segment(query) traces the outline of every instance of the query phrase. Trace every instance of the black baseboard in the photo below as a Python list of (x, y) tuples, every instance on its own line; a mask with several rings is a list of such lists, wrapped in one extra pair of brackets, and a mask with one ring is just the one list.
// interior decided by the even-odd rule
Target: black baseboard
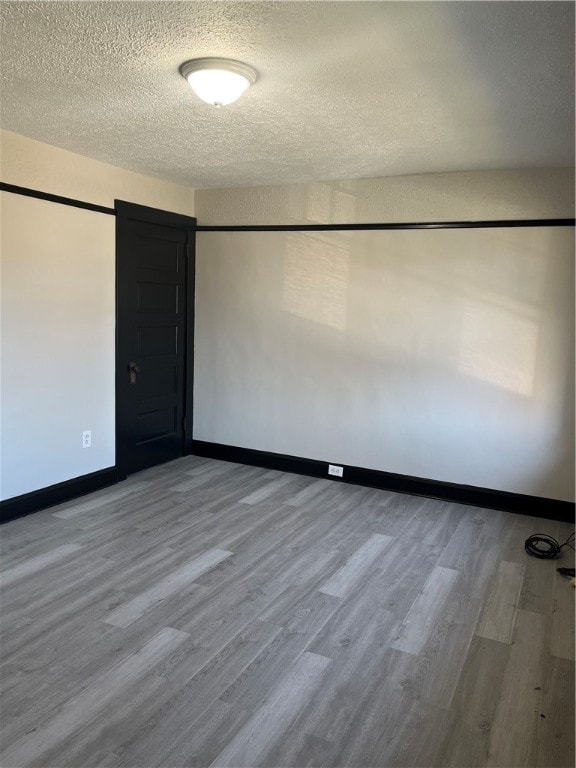
[(506, 511), (570, 523), (574, 523), (575, 503), (478, 487), (451, 483), (344, 465), (344, 478), (332, 477), (327, 474), (328, 462), (202, 441), (193, 440), (191, 453), (200, 456), (329, 479), (338, 482), (352, 483), (407, 494), (422, 496), (474, 506)]
[(9, 499), (0, 502), (0, 523), (4, 523), (16, 518), (21, 517), (45, 508), (50, 507), (114, 484), (120, 480), (116, 467), (112, 467), (92, 473)]

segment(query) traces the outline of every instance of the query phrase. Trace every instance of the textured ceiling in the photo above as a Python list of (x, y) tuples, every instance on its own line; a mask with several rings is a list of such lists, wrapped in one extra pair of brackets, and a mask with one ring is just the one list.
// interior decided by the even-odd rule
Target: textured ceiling
[[(463, 170), (571, 165), (574, 160), (574, 4), (561, 2), (9, 2), (1, 0), (1, 127), (119, 166), (194, 187), (249, 185)], [(177, 70), (183, 60), (205, 56), (227, 56), (245, 61), (259, 69), (260, 79), (237, 103), (218, 110), (198, 100)]]

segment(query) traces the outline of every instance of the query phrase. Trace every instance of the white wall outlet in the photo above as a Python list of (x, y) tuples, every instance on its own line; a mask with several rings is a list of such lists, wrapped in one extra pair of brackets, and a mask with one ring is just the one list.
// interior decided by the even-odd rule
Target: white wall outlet
[(91, 447), (91, 443), (92, 435), (91, 430), (87, 430), (82, 433), (82, 446), (83, 448), (87, 448)]
[(328, 469), (328, 474), (334, 476), (343, 477), (343, 468), (342, 466), (329, 464)]

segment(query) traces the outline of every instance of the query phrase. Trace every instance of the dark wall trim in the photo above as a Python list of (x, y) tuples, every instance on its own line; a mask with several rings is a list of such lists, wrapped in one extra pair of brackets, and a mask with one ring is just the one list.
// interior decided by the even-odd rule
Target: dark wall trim
[(6, 500), (0, 502), (0, 523), (4, 523), (10, 520), (24, 516), (42, 509), (56, 505), (114, 484), (118, 482), (118, 474), (115, 466), (95, 472)]
[(462, 485), (345, 465), (343, 479), (327, 475), (328, 462), (202, 441), (194, 440), (192, 444), (192, 454), (200, 456), (312, 476), (342, 482), (357, 484), (402, 493), (439, 499), (469, 505), (506, 511), (574, 523), (575, 503), (472, 486)]
[(494, 220), (410, 223), (367, 223), (345, 224), (311, 224), (289, 225), (198, 225), (197, 232), (233, 232), (252, 231), (256, 232), (277, 231), (345, 231), (368, 230), (454, 229), (473, 228), (539, 227), (575, 226), (576, 219), (570, 218), (563, 219)]
[[(433, 229), (527, 227), (575, 226), (576, 218), (559, 218), (554, 219), (496, 220), (436, 222), (391, 223), (354, 223), (322, 224), (268, 225), (197, 225), (196, 229), (200, 232), (278, 231), (341, 231)], [(0, 182), (0, 190), (12, 193), (110, 215), (123, 215), (127, 218), (146, 219), (152, 223), (156, 209), (116, 200), (114, 209), (71, 198), (3, 182)], [(174, 226), (190, 226), (191, 221), (196, 222), (196, 218), (170, 212), (162, 211), (162, 219), (157, 222), (163, 224), (168, 216), (172, 218)]]
[(11, 184), (0, 182), (0, 191), (3, 191), (65, 205), (96, 212), (115, 216), (116, 213), (114, 209), (62, 196), (52, 194)]

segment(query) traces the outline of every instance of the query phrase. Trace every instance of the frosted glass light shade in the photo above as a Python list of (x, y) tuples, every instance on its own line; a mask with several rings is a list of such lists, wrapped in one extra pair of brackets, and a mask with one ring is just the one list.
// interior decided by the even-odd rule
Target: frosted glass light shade
[(255, 82), (258, 76), (257, 71), (250, 66), (234, 60), (226, 59), (211, 58), (209, 59), (199, 59), (188, 61), (181, 66), (180, 71), (199, 98), (208, 103), (217, 106), (227, 105), (237, 100), (248, 87)]
[(249, 81), (243, 76), (234, 72), (211, 69), (193, 71), (187, 78), (190, 85), (199, 98), (210, 104), (222, 106), (236, 101), (249, 86)]

